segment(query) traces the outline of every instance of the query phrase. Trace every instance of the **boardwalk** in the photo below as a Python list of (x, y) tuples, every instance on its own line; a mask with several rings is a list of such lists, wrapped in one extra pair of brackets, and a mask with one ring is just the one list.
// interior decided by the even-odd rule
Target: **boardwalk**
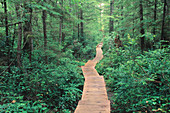
[(78, 104), (77, 109), (76, 107), (75, 113), (110, 113), (110, 101), (108, 99), (107, 93), (103, 76), (100, 76), (96, 70), (95, 67), (97, 62), (98, 63), (103, 57), (103, 53), (101, 48), (103, 44), (101, 42), (96, 48), (96, 57), (92, 60), (90, 60), (85, 64), (86, 65), (81, 67), (85, 78), (83, 93), (82, 97)]

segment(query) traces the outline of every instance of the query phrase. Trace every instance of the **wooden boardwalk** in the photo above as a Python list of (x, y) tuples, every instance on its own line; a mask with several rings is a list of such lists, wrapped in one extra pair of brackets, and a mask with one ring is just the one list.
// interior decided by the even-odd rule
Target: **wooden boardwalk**
[(104, 43), (100, 43), (96, 48), (96, 57), (92, 60), (90, 60), (85, 64), (86, 65), (81, 67), (85, 78), (84, 87), (82, 97), (78, 104), (78, 105), (74, 113), (110, 113), (110, 101), (108, 99), (107, 93), (105, 85), (105, 82), (103, 76), (100, 76), (96, 70), (95, 67), (98, 62), (103, 58), (103, 53), (101, 48), (103, 44)]

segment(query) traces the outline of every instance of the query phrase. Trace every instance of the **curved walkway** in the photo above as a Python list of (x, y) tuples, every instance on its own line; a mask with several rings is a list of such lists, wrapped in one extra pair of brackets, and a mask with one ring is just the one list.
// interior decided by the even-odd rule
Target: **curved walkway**
[(96, 57), (92, 60), (90, 60), (85, 64), (86, 65), (81, 67), (85, 78), (83, 93), (81, 100), (80, 100), (76, 109), (74, 113), (110, 113), (110, 101), (108, 99), (107, 93), (103, 76), (100, 76), (96, 70), (95, 67), (98, 62), (103, 58), (103, 54), (102, 49), (103, 43), (100, 43), (96, 48)]

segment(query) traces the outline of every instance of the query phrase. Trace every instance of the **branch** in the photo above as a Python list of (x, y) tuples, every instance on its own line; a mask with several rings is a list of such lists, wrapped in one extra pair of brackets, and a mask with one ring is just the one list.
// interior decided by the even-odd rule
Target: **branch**
[[(24, 22), (17, 22), (15, 23), (9, 24), (6, 26), (11, 26), (22, 23)], [(0, 25), (0, 27), (7, 27), (4, 25), (5, 26), (1, 25)]]
[(142, 66), (137, 63), (137, 60), (136, 62), (133, 58), (132, 60), (142, 69), (142, 71), (150, 78), (149, 76), (143, 68)]

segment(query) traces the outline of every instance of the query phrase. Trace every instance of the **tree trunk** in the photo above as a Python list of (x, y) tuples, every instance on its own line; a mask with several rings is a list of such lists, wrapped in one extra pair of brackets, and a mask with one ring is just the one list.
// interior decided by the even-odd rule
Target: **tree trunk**
[[(80, 25), (79, 22), (77, 27), (78, 29), (78, 42), (80, 38)], [(80, 19), (79, 12), (78, 13), (78, 21)]]
[[(61, 43), (63, 39), (63, 11), (61, 10), (60, 22), (59, 33), (59, 42)], [(63, 0), (61, 0), (61, 4), (60, 2), (61, 8), (63, 8)]]
[(155, 0), (154, 9), (154, 25), (153, 34), (156, 35), (156, 25), (157, 13), (157, 0)]
[(102, 31), (102, 3), (100, 3), (100, 28)]
[(33, 46), (33, 42), (32, 29), (32, 18), (33, 14), (32, 16), (33, 11), (31, 7), (30, 9), (30, 19), (29, 17), (30, 23), (30, 33), (31, 37), (30, 35), (29, 40), (30, 45), (28, 46), (30, 46), (29, 49), (29, 60), (31, 64), (32, 61), (32, 54)]
[[(47, 46), (47, 39), (46, 26), (46, 16), (47, 18), (46, 10), (43, 10), (42, 18), (43, 20), (43, 26), (44, 40), (44, 48), (45, 54), (46, 54)], [(47, 55), (46, 55), (45, 56), (45, 60), (46, 64), (48, 64), (48, 60)]]
[(4, 0), (4, 6), (5, 20), (5, 25), (6, 31), (5, 29), (6, 33), (6, 45), (8, 49), (7, 50), (7, 64), (9, 67), (8, 68), (8, 72), (10, 72), (10, 48), (9, 39), (9, 35), (8, 30), (9, 32), (8, 28), (9, 30), (8, 25), (8, 17), (7, 4), (6, 0)]
[[(122, 10), (121, 15), (121, 21), (123, 21), (124, 17), (123, 18), (124, 13), (123, 15), (123, 10), (124, 8), (122, 4), (121, 8), (121, 12)], [(121, 30), (121, 33), (120, 33), (123, 38), (124, 36), (124, 30)], [(122, 0), (122, 2), (123, 2), (123, 1)]]
[(23, 30), (24, 34), (24, 39), (23, 48), (25, 52), (29, 54), (29, 60), (31, 64), (31, 62), (32, 46), (31, 41), (32, 43), (32, 8), (30, 8), (29, 9), (28, 4), (26, 1), (24, 4), (25, 11), (24, 14), (25, 20), (26, 18), (25, 24), (23, 28), (24, 28), (24, 32)]
[(9, 42), (8, 31), (8, 15), (7, 8), (7, 4), (6, 0), (4, 0), (4, 10), (5, 16), (5, 20), (6, 34), (6, 45), (9, 46)]
[[(62, 30), (62, 41), (64, 44), (65, 38), (65, 34)], [(62, 25), (62, 29), (66, 28), (64, 27), (66, 26)]]
[[(17, 64), (18, 68), (21, 68), (22, 64), (21, 57), (21, 49), (22, 35), (22, 23), (18, 23), (18, 36), (17, 49)], [(18, 10), (19, 10), (19, 6), (21, 6), (17, 4), (15, 7), (16, 7), (16, 9), (17, 19), (20, 20), (21, 18), (21, 16)]]
[(60, 16), (60, 21), (59, 34), (59, 41), (61, 44), (62, 40), (62, 34), (63, 22), (63, 17), (62, 16), (64, 15)]
[(133, 13), (133, 37), (134, 39), (135, 33), (135, 18), (134, 17), (135, 17)]
[(144, 38), (145, 38), (144, 34), (145, 34), (143, 20), (143, 7), (142, 0), (140, 0), (140, 5), (139, 3), (140, 7), (140, 28), (141, 26), (140, 30), (141, 28), (140, 32), (142, 36), (141, 37), (141, 50), (143, 54), (144, 48)]
[[(110, 3), (110, 16), (112, 16), (113, 16), (114, 4), (114, 0), (111, 0)], [(110, 17), (109, 28), (109, 33), (112, 33), (113, 31), (113, 19)]]
[(81, 36), (81, 40), (84, 36), (84, 23), (82, 22), (83, 20), (83, 10), (81, 8), (80, 13), (80, 17), (81, 21), (80, 26), (80, 31), (81, 33), (80, 32)]
[[(163, 13), (162, 23), (161, 36), (161, 40), (165, 40), (164, 33), (165, 20), (166, 12), (166, 0), (164, 0), (164, 4)], [(166, 43), (161, 43), (164, 44)]]
[(18, 37), (17, 50), (17, 59), (18, 67), (20, 68), (22, 66), (21, 55), (21, 49), (22, 35), (22, 24), (20, 22), (18, 25)]
[(73, 24), (72, 28), (73, 32), (72, 36), (73, 38), (73, 40), (75, 40), (75, 36), (76, 30), (75, 29), (75, 25), (76, 24), (72, 23)]
[(11, 49), (13, 50), (15, 38), (16, 38), (16, 24), (14, 24), (14, 30), (12, 42), (12, 46)]

